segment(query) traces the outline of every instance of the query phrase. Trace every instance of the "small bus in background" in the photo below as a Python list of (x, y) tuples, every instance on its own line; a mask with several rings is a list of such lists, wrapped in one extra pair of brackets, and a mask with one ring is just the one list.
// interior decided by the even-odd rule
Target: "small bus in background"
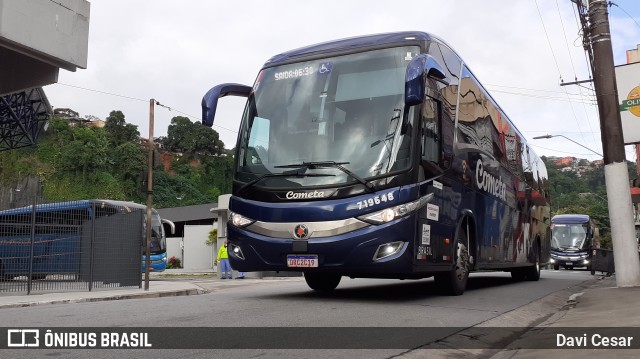
[(598, 244), (599, 239), (596, 234), (597, 230), (590, 216), (582, 214), (563, 214), (554, 216), (551, 221), (551, 229), (552, 233), (551, 246), (551, 263), (556, 271), (561, 267), (568, 269), (572, 269), (576, 267), (585, 267), (589, 269), (591, 265), (592, 258), (590, 249)]
[[(81, 239), (83, 235), (83, 228), (89, 221), (120, 213), (131, 213), (135, 211), (146, 211), (146, 206), (132, 202), (105, 200), (79, 200), (62, 202), (40, 204), (23, 207), (0, 211), (0, 279), (12, 279), (18, 276), (30, 275), (32, 280), (44, 279), (48, 274), (78, 274), (80, 270), (82, 253)], [(150, 271), (165, 271), (167, 262), (166, 239), (163, 223), (167, 224), (173, 232), (174, 224), (170, 221), (161, 219), (157, 211), (152, 208), (152, 236), (150, 244)], [(146, 215), (143, 215), (142, 236), (141, 241), (141, 270), (145, 271), (146, 230)], [(29, 269), (29, 258), (33, 258), (32, 269)], [(120, 246), (118, 242), (113, 246)]]

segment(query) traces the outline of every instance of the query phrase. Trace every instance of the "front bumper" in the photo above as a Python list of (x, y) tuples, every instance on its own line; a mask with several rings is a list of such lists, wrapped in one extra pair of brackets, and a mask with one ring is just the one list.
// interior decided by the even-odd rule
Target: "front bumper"
[(588, 267), (591, 262), (591, 258), (582, 256), (576, 256), (556, 255), (552, 253), (550, 260), (550, 264), (554, 265), (558, 265), (562, 267)]
[[(339, 273), (346, 276), (361, 277), (407, 278), (414, 274), (421, 277), (426, 273), (446, 270), (450, 268), (450, 264), (437, 263), (416, 267), (414, 263), (415, 249), (412, 244), (416, 229), (416, 215), (414, 214), (380, 225), (372, 225), (339, 235), (316, 238), (312, 237), (305, 241), (288, 238), (274, 238), (232, 226), (228, 226), (228, 237), (233, 246), (239, 246), (242, 252), (242, 258), (232, 250), (228, 252), (232, 268), (242, 271), (315, 271)], [(318, 266), (310, 268), (287, 267), (287, 255), (317, 255)], [(381, 259), (373, 260), (379, 246), (394, 242), (403, 242), (402, 248), (396, 253)]]

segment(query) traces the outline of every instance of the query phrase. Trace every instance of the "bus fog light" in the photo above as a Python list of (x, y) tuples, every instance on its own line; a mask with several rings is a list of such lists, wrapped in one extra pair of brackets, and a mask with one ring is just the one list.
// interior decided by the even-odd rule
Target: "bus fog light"
[(375, 256), (374, 254), (373, 260), (378, 260), (397, 254), (403, 247), (404, 242), (399, 241), (397, 242), (393, 242), (380, 245), (376, 251)]
[(240, 259), (244, 260), (245, 258), (240, 247), (236, 245), (230, 244), (231, 253), (236, 257)]

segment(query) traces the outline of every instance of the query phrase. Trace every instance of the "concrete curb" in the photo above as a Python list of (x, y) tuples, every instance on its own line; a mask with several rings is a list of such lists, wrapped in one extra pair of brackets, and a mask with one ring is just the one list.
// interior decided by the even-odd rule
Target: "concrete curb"
[[(165, 297), (184, 296), (205, 294), (209, 292), (201, 288), (190, 288), (188, 289), (169, 290), (133, 293), (119, 294), (111, 292), (106, 295), (91, 296), (69, 299), (63, 299), (37, 300), (14, 303), (0, 304), (0, 309), (11, 308), (18, 308), (38, 306), (42, 305), (97, 302), (102, 301), (110, 301), (132, 299), (140, 299)], [(83, 292), (84, 295), (91, 294), (90, 292), (86, 293)]]
[(211, 293), (221, 290), (246, 286), (287, 281), (299, 281), (303, 278), (293, 277), (253, 279), (226, 281), (217, 280), (190, 273), (181, 273), (180, 275), (163, 278), (152, 278), (151, 286), (148, 292), (138, 288), (121, 288), (110, 290), (58, 292), (33, 294), (29, 295), (0, 297), (0, 309), (30, 307), (51, 304), (86, 303), (92, 302), (167, 297), (197, 295)]
[[(496, 359), (509, 358), (513, 351), (501, 349), (489, 349), (499, 343), (505, 346), (513, 343), (533, 329), (553, 323), (562, 318), (570, 308), (570, 302), (573, 308), (578, 301), (579, 296), (591, 287), (598, 283), (599, 279), (594, 278), (571, 287), (560, 290), (496, 317), (472, 327), (462, 330), (454, 334), (423, 347), (404, 354), (398, 357), (405, 358), (416, 358), (433, 357), (434, 352), (443, 357), (480, 357)], [(469, 345), (469, 341), (473, 341), (476, 345), (477, 349), (458, 349)], [(522, 323), (518, 326), (514, 326), (513, 323)]]

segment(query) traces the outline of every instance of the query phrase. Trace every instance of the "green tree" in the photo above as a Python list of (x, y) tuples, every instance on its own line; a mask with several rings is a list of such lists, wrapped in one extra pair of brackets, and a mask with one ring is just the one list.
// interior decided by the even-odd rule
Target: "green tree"
[(72, 140), (60, 146), (60, 151), (56, 161), (58, 168), (63, 170), (72, 172), (85, 178), (89, 172), (107, 168), (108, 159), (109, 144), (103, 129), (92, 127), (74, 127), (72, 130)]
[(110, 143), (114, 148), (128, 142), (137, 142), (140, 134), (136, 125), (126, 123), (124, 114), (120, 111), (112, 111), (105, 121), (105, 129)]
[(110, 152), (110, 156), (113, 172), (121, 182), (121, 185), (125, 193), (133, 197), (137, 196), (140, 192), (142, 176), (147, 168), (146, 150), (142, 147), (132, 142), (125, 142), (114, 149)]
[(193, 124), (188, 117), (177, 116), (172, 119), (168, 128), (166, 140), (168, 148), (173, 151), (180, 152), (192, 152), (192, 128)]
[(173, 151), (203, 155), (220, 155), (224, 150), (224, 143), (220, 141), (218, 133), (214, 130), (208, 127), (201, 125), (199, 122), (193, 123), (189, 118), (181, 116), (177, 116), (172, 119), (167, 132), (167, 137), (160, 140), (165, 146)]

